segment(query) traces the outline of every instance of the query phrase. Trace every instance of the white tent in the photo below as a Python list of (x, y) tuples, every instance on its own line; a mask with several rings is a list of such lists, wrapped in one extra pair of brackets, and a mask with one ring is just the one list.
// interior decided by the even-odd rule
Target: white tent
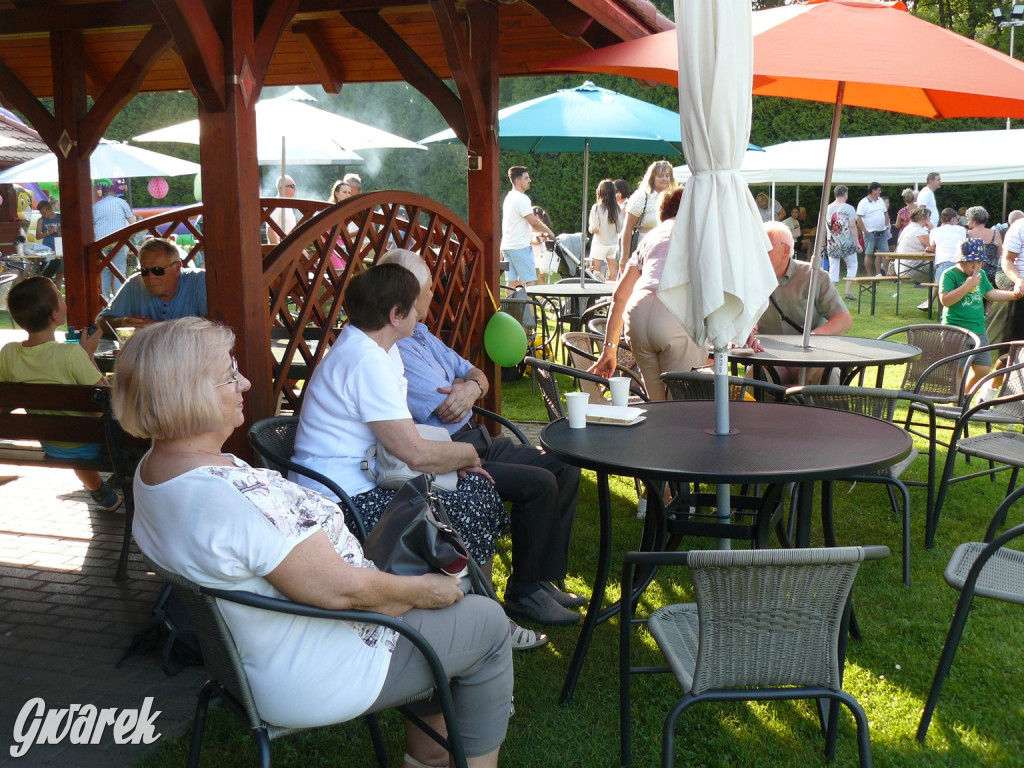
[[(923, 184), (928, 173), (934, 171), (941, 172), (943, 183), (994, 182), (1024, 180), (1024, 129), (940, 133), (930, 133), (844, 138), (838, 140), (832, 184), (867, 184), (873, 181), (884, 183)], [(746, 152), (740, 172), (748, 184), (822, 184), (829, 139), (784, 143), (765, 147), (765, 152)], [(675, 168), (675, 179), (683, 184), (691, 176), (686, 165)]]

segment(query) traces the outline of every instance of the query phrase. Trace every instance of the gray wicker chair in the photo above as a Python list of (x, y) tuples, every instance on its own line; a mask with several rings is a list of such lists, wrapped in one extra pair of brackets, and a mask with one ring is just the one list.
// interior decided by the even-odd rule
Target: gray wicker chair
[[(971, 436), (966, 435), (967, 428), (985, 410), (1000, 408), (1008, 410), (1024, 406), (1024, 392), (968, 405), (955, 423), (938, 488), (931, 534), (933, 539), (938, 524), (945, 498), (952, 484), (981, 476), (990, 475), (1009, 468), (1010, 474), (1007, 490), (1008, 497), (1015, 488), (1019, 470), (1024, 467), (1024, 435), (1020, 431), (998, 430)], [(954, 477), (957, 454), (962, 454), (968, 459), (972, 457), (1000, 465)], [(1017, 421), (1014, 427), (1024, 427), (1024, 421)]]
[(997, 537), (998, 530), (1005, 522), (1009, 508), (1024, 495), (1024, 488), (1019, 488), (1009, 495), (997, 509), (986, 532), (983, 542), (970, 542), (962, 544), (955, 549), (944, 573), (947, 583), (961, 592), (916, 734), (918, 741), (924, 742), (943, 684), (951, 669), (970, 611), (975, 595), (1024, 605), (1024, 553), (1006, 546), (1011, 541), (1024, 535), (1024, 524), (1017, 525)]
[[(898, 406), (916, 405), (929, 415), (928, 465), (926, 481), (911, 481), (902, 479), (901, 475), (912, 465), (920, 454), (913, 446), (909, 456), (897, 464), (874, 473), (856, 475), (845, 478), (852, 481), (885, 484), (893, 511), (902, 518), (902, 530), (903, 582), (910, 587), (910, 501), (907, 485), (917, 485), (926, 488), (926, 529), (930, 531), (933, 521), (933, 505), (936, 471), (934, 403), (922, 397), (901, 391), (857, 387), (816, 385), (790, 388), (787, 398), (801, 404), (857, 413), (891, 422), (895, 421)], [(831, 546), (835, 545), (833, 525), (830, 519), (825, 522), (826, 542)]]
[[(620, 620), (620, 741), (622, 766), (631, 766), (631, 673), (673, 672), (684, 693), (665, 719), (662, 747), (662, 766), (674, 765), (675, 723), (683, 711), (696, 702), (795, 699), (831, 699), (825, 720), (826, 756), (831, 760), (835, 750), (839, 701), (848, 707), (856, 720), (861, 767), (872, 766), (867, 717), (856, 700), (841, 688), (848, 612), (848, 599), (860, 562), (888, 557), (888, 547), (863, 547), (749, 550), (703, 550), (680, 553), (627, 553), (623, 569), (622, 594), (631, 594), (636, 571), (659, 565), (688, 565), (697, 603), (665, 606), (654, 611), (646, 620), (634, 617), (635, 603), (630, 606), (629, 620)], [(668, 662), (668, 667), (633, 667), (629, 653), (634, 625), (645, 624)]]
[[(674, 371), (663, 373), (661, 379), (667, 387), (671, 398), (677, 400), (714, 400), (714, 376), (710, 371)], [(743, 400), (748, 393), (757, 400), (782, 402), (786, 396), (786, 388), (780, 385), (756, 379), (731, 376), (728, 379), (730, 400)]]
[[(561, 339), (567, 362), (570, 366), (584, 372), (600, 358), (604, 340), (603, 336), (585, 332), (564, 332)], [(648, 395), (635, 358), (629, 348), (620, 343), (616, 350), (616, 375), (626, 376), (632, 379), (630, 387), (632, 396), (647, 401)], [(590, 392), (592, 396), (601, 396), (599, 390), (580, 381), (581, 390)]]
[(907, 363), (900, 389), (923, 396), (935, 403), (952, 403), (957, 401), (961, 391), (961, 377), (956, 361), (944, 361), (951, 356), (980, 346), (980, 341), (976, 334), (956, 326), (933, 324), (916, 324), (893, 329), (879, 336), (880, 341), (903, 334), (906, 343), (920, 348), (922, 353), (918, 359)]
[[(257, 745), (258, 763), (262, 768), (271, 766), (270, 741), (306, 729), (279, 727), (265, 721), (259, 714), (240, 655), (218, 605), (219, 600), (292, 615), (331, 620), (351, 621), (387, 626), (412, 642), (427, 661), (434, 678), (435, 688), (424, 692), (418, 699), (429, 698), (436, 693), (443, 712), (449, 736), (444, 739), (410, 713), (403, 712), (448, 750), (457, 766), (466, 767), (466, 758), (456, 719), (448, 680), (439, 658), (421, 634), (395, 617), (364, 611), (334, 611), (243, 591), (231, 591), (205, 588), (176, 573), (167, 570), (147, 561), (148, 566), (169, 584), (183, 602), (197, 630), (209, 679), (200, 691), (194, 719), (187, 765), (191, 768), (198, 768), (210, 698), (217, 696), (245, 723)], [(376, 720), (367, 716), (378, 764), (383, 768), (387, 765), (387, 757)]]

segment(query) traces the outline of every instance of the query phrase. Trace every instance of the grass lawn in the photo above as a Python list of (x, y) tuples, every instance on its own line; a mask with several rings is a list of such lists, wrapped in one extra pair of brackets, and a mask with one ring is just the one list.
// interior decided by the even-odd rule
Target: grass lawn
[[(894, 553), (888, 560), (862, 565), (854, 592), (863, 639), (849, 644), (845, 688), (862, 703), (870, 722), (874, 759), (878, 766), (1024, 766), (1024, 720), (1018, 686), (1023, 682), (1020, 608), (982, 598), (976, 604), (924, 747), (913, 738), (958, 593), (946, 585), (941, 574), (954, 547), (963, 541), (979, 539), (1006, 489), (1004, 473), (993, 483), (981, 478), (955, 486), (948, 495), (934, 550), (924, 550), (924, 489), (912, 488), (912, 588), (903, 588), (900, 573), (900, 526), (880, 485), (836, 483), (837, 538), (844, 544), (887, 544)], [(556, 701), (577, 634), (575, 627), (550, 629), (551, 642), (541, 649), (516, 655), (516, 709), (502, 753), (502, 766), (609, 766), (618, 764), (617, 620), (598, 627), (572, 704), (564, 709)], [(684, 714), (677, 730), (677, 764), (707, 766), (823, 766), (823, 744), (812, 705), (798, 701), (769, 704), (703, 704)], [(358, 721), (275, 741), (272, 750), (276, 766), (372, 765), (372, 752), (365, 727)], [(679, 690), (669, 675), (634, 678), (634, 765), (658, 765), (662, 722)], [(596, 565), (597, 533), (594, 475), (585, 472), (570, 566), (570, 587), (587, 594)], [(203, 765), (252, 766), (256, 755), (243, 728), (221, 707), (210, 715)], [(875, 317), (854, 314), (853, 335), (872, 337), (900, 325), (926, 321), (915, 307), (925, 292), (908, 288), (901, 293), (901, 317), (895, 318), (893, 290), (880, 289)], [(637, 543), (641, 524), (635, 517), (636, 498), (631, 482), (613, 478), (615, 552), (608, 600), (617, 599), (617, 574), (622, 553)], [(545, 420), (541, 399), (526, 380), (505, 385), (503, 411), (514, 420)], [(662, 571), (644, 598), (651, 606), (688, 597), (690, 584), (684, 571)], [(147, 768), (183, 765), (188, 739), (167, 742), (138, 763)], [(836, 765), (856, 765), (853, 719), (843, 712)], [(399, 719), (391, 712), (382, 719), (393, 767), (400, 764), (401, 751)], [(496, 560), (496, 580), (503, 581), (509, 564), (507, 542)], [(650, 638), (643, 636), (636, 660), (656, 658)], [(907, 474), (916, 480), (925, 477), (921, 458)], [(694, 540), (694, 548), (709, 547), (707, 540)]]

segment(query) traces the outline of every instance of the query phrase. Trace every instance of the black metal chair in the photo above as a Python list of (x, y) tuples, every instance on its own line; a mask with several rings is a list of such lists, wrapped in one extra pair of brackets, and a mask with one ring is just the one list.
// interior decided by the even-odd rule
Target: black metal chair
[(1019, 488), (1010, 494), (998, 507), (991, 520), (983, 542), (970, 542), (959, 545), (954, 551), (944, 573), (946, 582), (961, 593), (950, 625), (916, 735), (917, 741), (924, 741), (945, 680), (951, 669), (970, 611), (975, 595), (1017, 604), (1024, 604), (1024, 553), (1006, 546), (1010, 542), (1024, 535), (1024, 524), (1019, 524), (997, 536), (998, 531), (1004, 524), (1010, 507), (1024, 495), (1024, 488)]
[[(918, 485), (926, 488), (926, 528), (931, 527), (936, 469), (934, 404), (925, 398), (900, 391), (857, 387), (816, 385), (791, 388), (787, 394), (788, 399), (804, 405), (829, 408), (861, 414), (893, 423), (900, 405), (908, 407), (915, 404), (930, 415), (930, 438), (928, 442), (927, 481), (918, 481)], [(909, 456), (897, 464), (874, 473), (853, 475), (843, 479), (857, 482), (885, 484), (893, 512), (902, 518), (903, 579), (905, 586), (910, 586), (910, 499), (906, 481), (901, 476), (914, 462), (920, 453), (913, 447)], [(830, 518), (825, 523), (825, 538), (831, 547), (835, 545), (834, 527)]]
[[(434, 650), (421, 634), (397, 618), (367, 611), (345, 610), (330, 610), (248, 592), (205, 588), (176, 573), (150, 563), (149, 567), (169, 584), (185, 605), (197, 630), (209, 678), (200, 691), (194, 719), (187, 765), (192, 768), (198, 767), (210, 699), (215, 696), (221, 699), (231, 711), (245, 723), (256, 744), (260, 768), (268, 768), (271, 764), (270, 742), (277, 738), (307, 729), (277, 726), (267, 722), (260, 714), (251, 690), (245, 669), (231, 633), (217, 602), (226, 601), (257, 609), (310, 618), (366, 623), (388, 627), (408, 639), (426, 659), (434, 678), (434, 687), (417, 698), (424, 699), (437, 694), (448, 732), (447, 739), (441, 736), (411, 713), (402, 709), (403, 713), (449, 751), (456, 766), (466, 767), (466, 759), (447, 676)], [(387, 756), (376, 718), (372, 714), (366, 717), (378, 764), (382, 768), (387, 765)]]
[(347, 493), (330, 478), (292, 460), (295, 438), (299, 420), (299, 416), (277, 416), (260, 420), (251, 426), (247, 437), (265, 467), (277, 471), (285, 477), (292, 471), (320, 483), (339, 499), (339, 503), (345, 518), (346, 525), (350, 527), (360, 541), (364, 541), (368, 533), (358, 509)]
[[(797, 699), (830, 699), (832, 704), (824, 721), (827, 759), (832, 759), (836, 747), (839, 702), (847, 706), (856, 720), (861, 768), (872, 766), (868, 722), (862, 707), (842, 687), (850, 592), (861, 561), (888, 557), (887, 547), (865, 547), (747, 550), (697, 550), (681, 553), (627, 553), (623, 567), (622, 594), (633, 594), (634, 578), (657, 566), (688, 566), (697, 602), (660, 607), (645, 619), (635, 617), (638, 601), (630, 602), (629, 614), (620, 618), (620, 765), (632, 766), (631, 699), (631, 674), (672, 671), (684, 692), (664, 721), (661, 766), (674, 765), (675, 724), (681, 713), (696, 702)], [(669, 666), (632, 666), (631, 639), (636, 625), (647, 626)]]
[[(599, 359), (603, 348), (604, 338), (596, 334), (585, 332), (564, 332), (562, 336), (562, 342), (568, 364), (583, 372)], [(631, 394), (645, 401), (649, 399), (648, 394), (633, 353), (628, 346), (620, 343), (616, 349), (616, 375), (629, 377), (631, 379), (630, 390)], [(590, 391), (593, 396), (597, 391), (585, 386), (581, 386), (582, 391)]]

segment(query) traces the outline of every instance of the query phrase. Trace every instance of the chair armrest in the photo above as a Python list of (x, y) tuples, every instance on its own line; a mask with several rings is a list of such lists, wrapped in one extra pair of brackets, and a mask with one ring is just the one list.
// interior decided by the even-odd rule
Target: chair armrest
[[(393, 630), (410, 641), (425, 659), (433, 675), (435, 692), (441, 701), (442, 707), (446, 712), (455, 712), (447, 674), (434, 649), (422, 634), (398, 618), (375, 612), (356, 610), (332, 610), (249, 592), (218, 589), (199, 586), (199, 593), (218, 599), (263, 610), (305, 617), (332, 620), (358, 622), (383, 626)], [(447, 735), (456, 764), (464, 764), (465, 758), (461, 735), (457, 730)]]
[(507, 429), (514, 434), (517, 439), (524, 445), (529, 445), (530, 443), (528, 439), (525, 435), (517, 426), (507, 419), (496, 413), (478, 406), (473, 406), (472, 411), (476, 416), (496, 422)]
[[(983, 541), (987, 543), (995, 541), (999, 529), (1005, 522), (1009, 510), (1024, 494), (1024, 486), (1016, 489), (1004, 499), (992, 516)], [(1011, 537), (1003, 539), (1003, 543), (1015, 537)], [(1016, 528), (1010, 530), (1016, 530)]]

